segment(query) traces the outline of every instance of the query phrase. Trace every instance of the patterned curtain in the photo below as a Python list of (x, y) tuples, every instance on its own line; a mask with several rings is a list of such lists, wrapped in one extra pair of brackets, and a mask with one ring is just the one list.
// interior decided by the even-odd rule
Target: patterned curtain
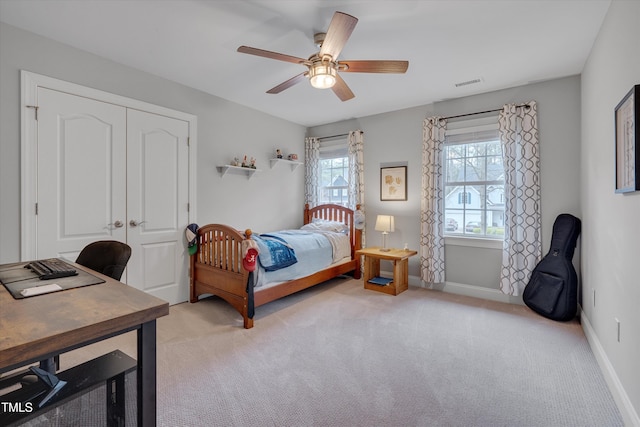
[(318, 194), (319, 190), (320, 160), (320, 143), (317, 137), (307, 137), (305, 140), (305, 163), (306, 167), (305, 182), (305, 202), (311, 207), (317, 206), (319, 198)]
[(539, 162), (537, 119), (537, 107), (535, 102), (531, 102), (522, 108), (512, 104), (505, 105), (499, 115), (499, 130), (503, 154), (503, 162), (505, 170), (505, 231), (500, 286), (504, 294), (516, 296), (521, 294), (529, 279), (532, 271), (541, 258), (540, 200)]
[(421, 219), (420, 259), (421, 265), (421, 280), (428, 284), (441, 283), (445, 281), (444, 239), (443, 234), (444, 200), (443, 193), (442, 156), (447, 121), (438, 117), (432, 117), (424, 120), (423, 127), (422, 174)]
[[(356, 210), (356, 205), (360, 204), (360, 210), (363, 215), (365, 214), (364, 195), (364, 157), (363, 153), (364, 139), (364, 133), (359, 130), (355, 131), (350, 131), (348, 137), (348, 156), (349, 162), (348, 193), (348, 208)], [(365, 229), (362, 229), (362, 247), (365, 247)]]
[(349, 131), (348, 142), (349, 174), (348, 181), (349, 185), (348, 192), (348, 207), (354, 210), (359, 203), (363, 209), (364, 205), (364, 165), (363, 148), (364, 142), (363, 131)]

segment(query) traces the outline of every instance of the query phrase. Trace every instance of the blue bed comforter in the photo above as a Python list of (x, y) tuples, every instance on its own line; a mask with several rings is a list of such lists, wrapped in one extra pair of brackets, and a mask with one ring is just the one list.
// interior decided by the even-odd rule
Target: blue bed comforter
[(261, 266), (267, 271), (273, 271), (285, 268), (296, 263), (297, 259), (294, 249), (289, 245), (285, 239), (274, 234), (262, 234), (252, 236), (258, 247), (259, 251), (258, 259)]
[[(330, 241), (322, 234), (304, 230), (285, 230), (267, 234), (269, 240), (277, 240), (273, 237), (286, 241), (287, 246), (291, 248), (295, 255), (296, 262), (292, 263), (286, 267), (268, 271), (261, 265), (258, 265), (255, 274), (255, 288), (271, 282), (281, 282), (295, 279), (306, 276), (329, 266), (333, 261), (333, 249)], [(263, 250), (260, 246), (260, 242), (256, 238), (260, 251), (260, 264), (262, 263)], [(273, 262), (265, 259), (265, 263)], [(263, 241), (265, 235), (261, 235)]]

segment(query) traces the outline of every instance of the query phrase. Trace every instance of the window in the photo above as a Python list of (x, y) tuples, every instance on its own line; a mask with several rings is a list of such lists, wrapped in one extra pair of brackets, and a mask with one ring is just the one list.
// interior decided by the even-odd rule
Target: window
[(496, 125), (454, 129), (447, 132), (443, 153), (444, 182), (445, 235), (451, 236), (478, 237), (500, 239), (504, 238), (504, 170), (502, 162), (502, 150)]
[(347, 151), (347, 140), (338, 140), (340, 141), (321, 142), (320, 151), (320, 203), (323, 204), (331, 203), (341, 205), (346, 207), (348, 204), (349, 161)]
[(471, 202), (471, 193), (469, 192), (459, 192), (458, 195), (458, 203), (461, 204), (470, 204)]

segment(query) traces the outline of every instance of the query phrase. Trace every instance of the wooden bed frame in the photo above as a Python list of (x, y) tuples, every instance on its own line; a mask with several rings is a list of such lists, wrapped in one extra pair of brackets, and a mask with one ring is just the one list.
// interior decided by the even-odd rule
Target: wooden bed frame
[(198, 251), (190, 257), (190, 303), (198, 302), (200, 296), (207, 294), (219, 296), (233, 306), (244, 317), (244, 327), (248, 329), (253, 327), (254, 308), (318, 284), (340, 275), (352, 272), (354, 278), (360, 279), (360, 257), (355, 255), (355, 251), (361, 248), (361, 230), (354, 228), (354, 211), (339, 205), (332, 204), (320, 205), (310, 209), (307, 203), (304, 210), (304, 224), (308, 224), (315, 218), (343, 222), (348, 226), (351, 248), (351, 259), (338, 265), (334, 265), (305, 277), (264, 288), (248, 289), (249, 272), (242, 267), (242, 241), (246, 238), (251, 238), (251, 230), (246, 230), (244, 234), (231, 227), (220, 224), (208, 224), (198, 229)]

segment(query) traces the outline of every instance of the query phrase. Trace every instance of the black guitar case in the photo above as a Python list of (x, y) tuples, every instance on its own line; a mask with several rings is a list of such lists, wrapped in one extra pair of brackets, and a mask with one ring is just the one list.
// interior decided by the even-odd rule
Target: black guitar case
[(544, 316), (553, 320), (566, 321), (574, 318), (577, 312), (577, 275), (572, 262), (577, 240), (581, 231), (581, 220), (569, 214), (560, 214), (556, 219), (553, 226), (553, 232), (550, 250), (546, 256), (540, 261), (534, 269), (529, 282), (525, 288), (523, 295), (523, 301), (531, 309)]

